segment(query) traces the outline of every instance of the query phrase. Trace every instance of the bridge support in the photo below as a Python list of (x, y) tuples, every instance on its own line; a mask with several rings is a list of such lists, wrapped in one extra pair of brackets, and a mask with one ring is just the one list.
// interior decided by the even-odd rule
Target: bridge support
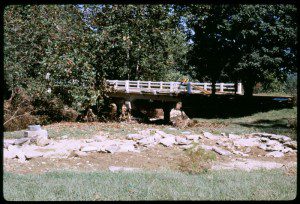
[(164, 118), (164, 122), (165, 124), (169, 124), (170, 122), (170, 112), (173, 106), (173, 104), (169, 103), (164, 103), (163, 106)]

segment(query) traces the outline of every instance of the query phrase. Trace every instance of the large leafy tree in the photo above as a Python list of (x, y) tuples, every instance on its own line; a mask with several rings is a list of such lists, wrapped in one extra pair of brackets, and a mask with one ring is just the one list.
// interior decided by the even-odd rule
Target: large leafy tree
[(188, 53), (189, 61), (189, 70), (196, 78), (209, 79), (214, 83), (220, 79), (227, 79), (235, 82), (242, 81), (244, 85), (245, 95), (252, 96), (254, 84), (258, 82), (268, 83), (275, 79), (283, 81), (290, 72), (296, 72), (296, 46), (297, 42), (296, 37), (297, 28), (296, 21), (296, 7), (292, 5), (197, 5), (190, 5), (188, 6), (180, 6), (178, 10), (183, 13), (187, 20), (187, 26), (195, 33), (189, 36), (193, 43), (191, 44), (192, 50)]
[(252, 95), (255, 83), (260, 82), (268, 82), (275, 77), (279, 80), (284, 81), (289, 73), (296, 71), (296, 46), (297, 42), (296, 35), (297, 31), (296, 16), (296, 7), (292, 5), (244, 5), (236, 7), (236, 12), (228, 21), (228, 30), (230, 30), (230, 38), (232, 42), (232, 53), (231, 58), (233, 63), (228, 72), (232, 72), (244, 83), (245, 95), (250, 96)]
[(98, 66), (105, 74), (107, 78), (116, 79), (147, 80), (162, 80), (166, 78), (171, 70), (177, 70), (184, 62), (185, 56), (187, 49), (185, 35), (178, 27), (178, 17), (172, 11), (172, 7), (168, 5), (102, 5), (102, 6), (87, 7), (92, 10), (90, 20), (92, 26), (97, 29), (95, 37), (96, 41)]
[(194, 76), (199, 80), (204, 79), (204, 80), (209, 79), (212, 83), (212, 94), (215, 94), (215, 86), (216, 82), (220, 79), (221, 75), (224, 74), (225, 67), (228, 66), (228, 59), (229, 55), (228, 48), (229, 41), (226, 37), (227, 31), (225, 28), (224, 23), (232, 13), (232, 7), (228, 5), (214, 5), (210, 6), (196, 5), (192, 5), (188, 10), (190, 15), (188, 19), (188, 24), (189, 28), (193, 30), (194, 34), (189, 37), (193, 41), (192, 48), (188, 54), (189, 62), (191, 69), (190, 69)]
[(101, 88), (95, 86), (96, 82), (94, 75), (95, 70), (92, 64), (95, 57), (91, 51), (93, 42), (91, 29), (87, 26), (83, 20), (83, 14), (74, 5), (26, 5), (24, 6), (9, 6), (5, 8), (4, 19), (4, 71), (7, 90), (12, 90), (16, 87), (24, 88), (32, 98), (40, 98), (45, 97), (50, 99), (56, 97), (60, 98), (65, 104), (77, 109), (81, 109), (81, 102), (88, 100)]

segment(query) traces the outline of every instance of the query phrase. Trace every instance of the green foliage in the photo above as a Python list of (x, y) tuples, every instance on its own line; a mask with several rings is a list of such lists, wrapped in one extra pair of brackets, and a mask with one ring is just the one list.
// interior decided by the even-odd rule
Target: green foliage
[(182, 160), (179, 166), (181, 171), (186, 172), (193, 174), (201, 173), (204, 172), (208, 172), (211, 166), (211, 161), (217, 160), (216, 159), (216, 155), (214, 152), (210, 151), (206, 151), (198, 146), (197, 148), (195, 143), (192, 147), (186, 150), (186, 153), (189, 159), (187, 160)]
[(296, 7), (292, 5), (238, 5), (234, 6), (218, 5), (211, 6), (195, 5), (184, 7), (185, 12), (188, 17), (188, 26), (194, 30), (195, 34), (190, 37), (194, 42), (191, 49), (189, 58), (190, 70), (197, 78), (208, 77), (214, 82), (222, 77), (228, 77), (232, 81), (242, 80), (244, 87), (245, 95), (252, 95), (254, 85), (258, 82), (263, 82), (267, 81), (274, 76), (280, 81), (284, 81), (288, 73), (292, 72), (296, 72), (296, 46), (297, 42), (296, 37), (297, 30), (296, 17)]
[(5, 80), (8, 85), (7, 89), (11, 90), (15, 87), (23, 87), (33, 99), (48, 98), (59, 98), (65, 104), (78, 110), (82, 109), (81, 105), (82, 101), (90, 99), (91, 95), (94, 95), (99, 87), (95, 87), (94, 69), (92, 65), (93, 57), (90, 44), (92, 43), (91, 32), (87, 27), (82, 20), (82, 14), (72, 5), (38, 5), (31, 6), (27, 5), (25, 6), (9, 6), (5, 8), (4, 23), (4, 41), (5, 45), (4, 50), (4, 68)]
[(177, 70), (184, 62), (184, 57), (186, 53), (187, 47), (185, 40), (185, 36), (183, 32), (177, 28), (176, 19), (176, 15), (170, 11), (171, 7), (168, 5), (103, 5), (89, 8), (93, 10), (91, 19), (93, 19), (92, 24), (97, 30), (95, 35), (97, 51), (97, 63), (107, 78), (114, 79), (149, 80), (164, 80), (171, 70)]

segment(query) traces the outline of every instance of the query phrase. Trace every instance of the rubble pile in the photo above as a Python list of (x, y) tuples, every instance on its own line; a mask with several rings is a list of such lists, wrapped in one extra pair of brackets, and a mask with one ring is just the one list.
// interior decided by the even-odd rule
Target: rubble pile
[(244, 157), (249, 157), (253, 152), (254, 148), (262, 150), (265, 153), (260, 156), (271, 157), (283, 157), (288, 154), (293, 154), (297, 152), (297, 142), (286, 136), (266, 133), (256, 133), (241, 135), (223, 133), (219, 135), (208, 132), (202, 132), (199, 134), (192, 134), (186, 131), (179, 135), (169, 134), (161, 130), (155, 129), (148, 129), (139, 131), (138, 133), (128, 134), (125, 139), (111, 139), (105, 134), (94, 135), (91, 139), (63, 139), (59, 140), (49, 139), (47, 131), (40, 128), (40, 126), (30, 126), (28, 131), (24, 131), (24, 137), (19, 139), (4, 140), (4, 159), (18, 159), (19, 162), (26, 162), (31, 159), (39, 157), (52, 158), (85, 157), (91, 152), (113, 153), (124, 152), (139, 152), (144, 149), (153, 147), (159, 145), (169, 148), (176, 146), (184, 150), (191, 148), (202, 148), (208, 151), (213, 151), (220, 155), (226, 156), (230, 156), (234, 155)]

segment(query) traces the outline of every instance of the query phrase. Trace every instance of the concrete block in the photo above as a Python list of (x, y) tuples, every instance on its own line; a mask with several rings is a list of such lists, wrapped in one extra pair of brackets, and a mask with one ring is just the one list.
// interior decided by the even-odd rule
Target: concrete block
[(29, 125), (28, 128), (28, 130), (33, 131), (37, 131), (41, 130), (41, 126), (39, 125)]
[(43, 130), (33, 131), (27, 130), (29, 131), (25, 131), (24, 133), (24, 137), (34, 138), (41, 137), (46, 137), (46, 138), (48, 137), (48, 133), (47, 130)]

